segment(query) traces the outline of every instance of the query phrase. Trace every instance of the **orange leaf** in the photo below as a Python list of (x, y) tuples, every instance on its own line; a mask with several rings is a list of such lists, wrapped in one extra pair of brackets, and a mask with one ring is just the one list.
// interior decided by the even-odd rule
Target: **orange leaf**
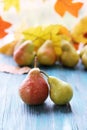
[(58, 14), (60, 14), (62, 17), (64, 15), (66, 11), (67, 11), (73, 15), (73, 16), (78, 17), (78, 13), (80, 9), (83, 5), (83, 3), (82, 2), (78, 2), (72, 3), (72, 0), (57, 0), (57, 2), (55, 4), (54, 8)]
[(72, 43), (75, 49), (78, 50), (80, 45), (80, 43), (76, 42), (73, 40), (72, 39)]
[(5, 32), (5, 29), (9, 28), (11, 25), (10, 23), (5, 21), (0, 17), (0, 38), (2, 38), (8, 34), (9, 33)]

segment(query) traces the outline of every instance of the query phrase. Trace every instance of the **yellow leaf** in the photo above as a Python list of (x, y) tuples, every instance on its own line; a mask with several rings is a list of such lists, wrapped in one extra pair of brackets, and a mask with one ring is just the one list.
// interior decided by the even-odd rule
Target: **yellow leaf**
[(29, 40), (33, 40), (37, 37), (31, 33), (29, 35), (29, 31), (27, 34), (27, 30), (26, 32), (23, 32), (24, 38), (24, 39)]
[(44, 43), (44, 40), (39, 38), (35, 39), (37, 40), (34, 40), (33, 44), (34, 44), (35, 51), (37, 51), (40, 46)]
[(53, 29), (51, 30), (52, 34), (58, 34), (60, 30), (60, 25), (58, 24), (54, 25), (53, 24)]
[(35, 47), (36, 52), (40, 46), (47, 40), (51, 40), (53, 41), (53, 45), (56, 51), (56, 53), (60, 54), (61, 52), (60, 45), (61, 47), (61, 42), (64, 38), (64, 40), (68, 40), (71, 39), (70, 34), (70, 33), (67, 28), (61, 25), (57, 24), (53, 25), (52, 23), (51, 25), (44, 27), (39, 26), (35, 27), (31, 27), (24, 31), (23, 30), (24, 39), (27, 40), (32, 40)]
[(38, 38), (42, 33), (42, 28), (43, 27), (39, 26), (35, 28), (35, 32), (36, 32), (35, 34)]
[(36, 26), (38, 27), (31, 27), (26, 30), (23, 31), (24, 39), (28, 40), (32, 40), (35, 47), (35, 51), (37, 51), (38, 48), (42, 45), (44, 41), (42, 35), (42, 27), (40, 26)]
[(48, 25), (50, 26), (44, 27), (43, 32), (44, 35), (48, 34), (49, 32), (50, 34), (53, 28), (53, 25)]
[(11, 56), (13, 54), (14, 48), (17, 42), (18, 41), (13, 41), (13, 42), (5, 44), (5, 45), (0, 46), (0, 53)]
[(72, 37), (75, 42), (80, 43), (87, 44), (87, 16), (86, 16), (81, 19), (80, 20), (74, 27), (71, 31), (71, 33)]
[(49, 39), (51, 39), (51, 34), (50, 33), (44, 34), (44, 31), (43, 34), (41, 37), (41, 39), (43, 39), (45, 41)]
[(57, 56), (60, 56), (62, 52), (61, 47), (62, 36), (60, 35), (52, 35), (52, 39), (54, 48), (55, 51)]
[(58, 25), (50, 25), (46, 27), (45, 27), (43, 31), (44, 36), (45, 35), (49, 33), (50, 35), (53, 34), (57, 34), (59, 31)]
[(4, 10), (6, 11), (10, 9), (11, 7), (15, 7), (15, 8), (18, 12), (20, 9), (19, 3), (20, 4), (19, 0), (3, 0), (4, 2)]
[(55, 50), (57, 56), (60, 56), (62, 54), (62, 50), (61, 47), (54, 47), (54, 51)]
[(53, 44), (57, 43), (57, 45), (60, 45), (62, 38), (62, 36), (60, 35), (54, 35), (53, 33), (52, 37), (52, 41), (55, 43)]
[(23, 31), (24, 38), (28, 40), (31, 39), (29, 40), (33, 40), (37, 37), (41, 37), (40, 36), (42, 32), (42, 27), (40, 26), (36, 27), (31, 27), (26, 30)]

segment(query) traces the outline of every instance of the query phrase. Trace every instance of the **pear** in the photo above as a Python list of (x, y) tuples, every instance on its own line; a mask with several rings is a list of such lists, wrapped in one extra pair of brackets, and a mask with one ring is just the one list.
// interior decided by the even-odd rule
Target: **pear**
[(43, 76), (40, 72), (40, 69), (38, 68), (34, 68), (30, 70), (27, 76), (20, 86), (19, 90), (19, 94), (21, 98), (24, 102), (25, 103), (31, 105), (38, 105), (44, 103), (44, 102), (48, 96), (49, 89), (48, 88), (48, 84)]
[(87, 45), (84, 45), (81, 50), (80, 55), (80, 56), (82, 63), (87, 70)]
[(53, 102), (58, 105), (64, 105), (68, 103), (69, 103), (70, 99), (71, 100), (73, 96), (73, 90), (70, 84), (57, 78), (58, 77), (50, 76), (48, 74), (41, 70), (40, 72), (47, 77), (47, 80), (49, 85), (50, 97)]
[(60, 60), (63, 65), (67, 67), (75, 67), (79, 61), (79, 55), (72, 44), (67, 41), (63, 41), (61, 45), (62, 53), (60, 57)]
[(70, 87), (70, 83), (69, 85), (68, 83), (61, 80), (53, 76), (49, 76), (48, 78), (48, 82), (50, 86), (50, 96), (51, 100), (56, 104), (61, 105), (67, 104), (72, 98), (73, 96), (73, 91), (71, 85)]
[(29, 65), (32, 64), (34, 57), (34, 44), (33, 46), (32, 41), (28, 40), (26, 41), (23, 42), (23, 43), (16, 47), (15, 51), (14, 49), (13, 57), (17, 64), (21, 66), (25, 65)]
[(86, 45), (84, 46), (83, 46), (80, 53), (80, 56), (81, 58), (83, 54), (86, 50), (87, 52), (87, 45)]
[(45, 65), (53, 65), (56, 61), (56, 54), (54, 50), (53, 44), (51, 40), (47, 40), (38, 50), (37, 53), (38, 60), (40, 64)]
[(77, 23), (71, 31), (72, 39), (73, 37), (74, 41), (79, 42), (77, 43), (82, 43), (86, 44), (87, 42), (87, 15), (83, 17), (77, 22)]
[(82, 63), (87, 70), (87, 49), (83, 54), (81, 58), (82, 62)]

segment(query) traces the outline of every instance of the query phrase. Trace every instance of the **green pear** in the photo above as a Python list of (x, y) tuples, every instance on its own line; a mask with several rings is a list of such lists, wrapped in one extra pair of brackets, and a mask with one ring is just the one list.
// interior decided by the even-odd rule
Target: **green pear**
[(80, 56), (81, 58), (83, 54), (86, 50), (87, 52), (87, 45), (86, 45), (84, 46), (83, 46), (80, 52)]
[(67, 67), (72, 67), (76, 66), (79, 61), (79, 55), (75, 49), (72, 44), (67, 41), (63, 41), (61, 44), (62, 53), (60, 57), (60, 60), (63, 65)]
[(73, 95), (73, 91), (71, 86), (69, 86), (71, 85), (53, 76), (49, 76), (48, 78), (48, 82), (50, 87), (50, 97), (51, 99), (55, 104), (62, 105), (66, 104), (72, 99)]
[(80, 56), (82, 63), (86, 69), (87, 67), (87, 45), (83, 46), (82, 50), (81, 48)]
[(76, 41), (78, 43), (85, 43), (83, 44), (87, 43), (87, 15), (83, 17), (77, 22), (77, 23), (71, 31), (72, 39), (73, 37), (74, 41)]
[(38, 60), (40, 64), (45, 65), (53, 65), (56, 61), (56, 54), (54, 50), (53, 44), (51, 40), (47, 40), (38, 50), (37, 53)]
[(82, 63), (87, 70), (87, 50), (85, 51), (84, 52), (81, 58), (82, 62)]
[(32, 64), (34, 57), (34, 44), (33, 46), (32, 41), (28, 40), (26, 41), (25, 41), (21, 44), (18, 46), (17, 47), (14, 51), (13, 56), (13, 57), (17, 64), (23, 66), (24, 65), (28, 65)]

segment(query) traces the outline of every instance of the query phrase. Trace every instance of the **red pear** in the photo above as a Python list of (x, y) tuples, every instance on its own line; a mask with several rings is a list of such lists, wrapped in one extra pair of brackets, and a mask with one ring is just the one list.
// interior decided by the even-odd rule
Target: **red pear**
[(30, 70), (26, 78), (23, 82), (20, 87), (19, 92), (21, 98), (26, 104), (33, 105), (37, 105), (41, 104), (47, 99), (48, 95), (48, 85), (46, 81), (43, 76), (44, 75), (40, 73), (40, 69), (38, 68), (34, 68)]
[(17, 44), (15, 51), (14, 49), (13, 57), (16, 63), (21, 66), (27, 65), (31, 65), (33, 61), (34, 57), (34, 44), (33, 46), (32, 41), (28, 40), (25, 41), (24, 40), (22, 44), (21, 42), (18, 46)]

